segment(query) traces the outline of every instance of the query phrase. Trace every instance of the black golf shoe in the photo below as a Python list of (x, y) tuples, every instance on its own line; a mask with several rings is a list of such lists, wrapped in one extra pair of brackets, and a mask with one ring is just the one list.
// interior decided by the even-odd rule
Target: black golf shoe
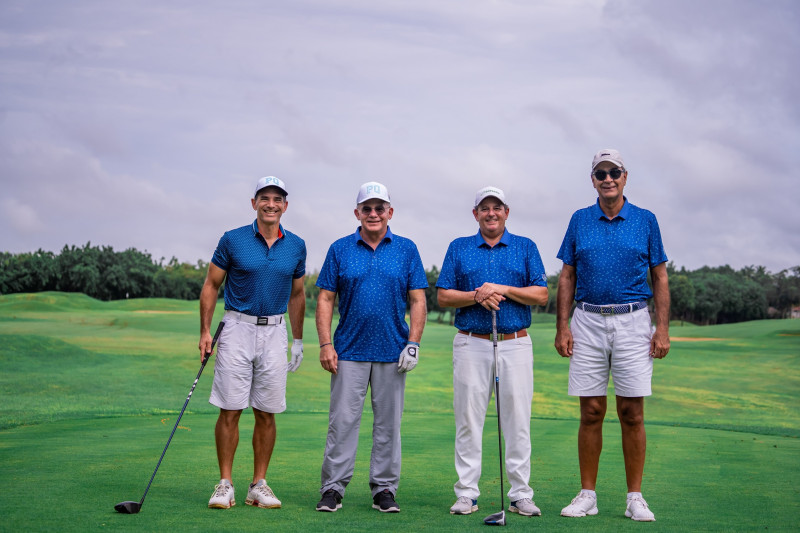
[(342, 507), (341, 500), (342, 502), (342, 497), (338, 492), (333, 489), (330, 489), (324, 492), (321, 499), (316, 506), (316, 511), (327, 512), (335, 512)]
[(399, 506), (396, 502), (393, 494), (387, 489), (384, 490), (376, 494), (373, 498), (373, 508), (385, 513), (391, 512), (392, 513), (400, 512)]

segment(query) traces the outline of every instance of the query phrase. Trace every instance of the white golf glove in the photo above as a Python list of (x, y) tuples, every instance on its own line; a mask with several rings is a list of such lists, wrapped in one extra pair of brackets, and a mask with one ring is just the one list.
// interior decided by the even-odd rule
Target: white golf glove
[(409, 342), (402, 351), (399, 357), (398, 366), (398, 373), (405, 373), (409, 372), (415, 368), (418, 362), (419, 349), (419, 344), (411, 342)]
[(291, 353), (292, 357), (290, 362), (288, 364), (288, 371), (294, 373), (299, 367), (302, 362), (303, 358), (303, 341), (296, 338), (293, 342), (291, 349)]

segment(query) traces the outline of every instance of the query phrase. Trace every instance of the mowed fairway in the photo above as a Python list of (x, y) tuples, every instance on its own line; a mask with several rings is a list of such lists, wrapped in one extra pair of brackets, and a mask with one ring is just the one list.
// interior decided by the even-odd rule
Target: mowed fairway
[[(197, 303), (154, 299), (102, 303), (78, 294), (0, 295), (0, 473), (5, 485), (0, 501), (1, 531), (169, 531), (472, 531), (485, 529), (481, 519), (500, 508), (496, 424), (492, 404), (486, 426), (479, 512), (470, 516), (450, 516), (447, 510), (454, 500), (451, 340), (455, 331), (449, 326), (429, 322), (423, 338), (420, 365), (408, 376), (403, 433), (403, 476), (397, 497), (403, 512), (386, 516), (371, 509), (368, 481), (371, 417), (367, 400), (355, 475), (338, 513), (315, 513), (327, 423), (329, 375), (320, 368), (313, 320), (306, 320), (305, 361), (298, 372), (289, 376), (287, 412), (278, 416), (278, 440), (267, 480), (283, 503), (281, 510), (262, 510), (243, 505), (252, 465), (252, 417), (247, 411), (242, 417), (240, 445), (233, 473), (238, 505), (224, 512), (205, 508), (218, 475), (213, 437), (216, 409), (207, 403), (213, 372), (211, 363), (202, 377), (139, 515), (119, 515), (112, 508), (118, 501), (140, 499), (199, 367)], [(558, 516), (579, 488), (577, 457), (577, 399), (565, 396), (568, 363), (553, 350), (554, 317), (537, 315), (533, 328), (535, 380), (532, 483), (543, 517), (527, 518), (507, 513), (508, 528), (574, 531), (710, 531), (796, 530), (800, 503), (800, 320), (764, 321), (709, 327), (672, 325), (672, 352), (655, 366), (654, 396), (646, 401), (648, 445), (644, 492), (658, 521), (639, 525), (623, 516), (626, 491), (618, 425), (610, 399), (598, 490), (600, 514), (578, 520)]]

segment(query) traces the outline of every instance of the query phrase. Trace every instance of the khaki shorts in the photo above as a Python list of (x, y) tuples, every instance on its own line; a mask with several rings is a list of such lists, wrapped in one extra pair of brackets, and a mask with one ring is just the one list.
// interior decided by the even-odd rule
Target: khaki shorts
[(651, 322), (647, 308), (630, 313), (614, 315), (605, 315), (587, 312), (576, 307), (571, 323), (571, 329), (573, 337), (573, 354), (570, 358), (568, 394), (572, 396), (607, 396), (609, 374), (612, 375), (616, 395), (624, 397), (641, 397), (651, 395), (651, 384), (653, 368), (653, 360), (650, 356), (650, 343), (655, 329)]
[(219, 338), (214, 371), (214, 378), (209, 402), (217, 407), (227, 410), (242, 410), (250, 406), (269, 413), (279, 413), (286, 410), (285, 394), (286, 390), (288, 341), (285, 321), (275, 325), (258, 325), (239, 320), (236, 313), (226, 312), (224, 319), (225, 325)]

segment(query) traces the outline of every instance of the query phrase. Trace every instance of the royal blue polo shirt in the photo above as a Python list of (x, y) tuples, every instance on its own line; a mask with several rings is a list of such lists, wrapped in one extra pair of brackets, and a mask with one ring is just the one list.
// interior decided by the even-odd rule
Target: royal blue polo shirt
[(316, 284), (320, 288), (338, 294), (340, 319), (332, 341), (340, 361), (398, 362), (400, 353), (408, 341), (409, 328), (405, 320), (405, 315), (409, 290), (428, 288), (427, 278), (416, 246), (411, 240), (394, 234), (387, 227), (387, 233), (374, 251), (361, 237), (359, 228), (355, 233), (337, 240), (330, 246)]
[[(487, 282), (518, 287), (547, 286), (547, 278), (537, 246), (531, 239), (512, 234), (506, 229), (498, 243), (493, 247), (489, 246), (479, 232), (473, 236), (457, 238), (449, 245), (436, 286), (443, 289), (453, 289), (466, 292), (475, 290)], [(531, 307), (506, 298), (500, 305), (497, 314), (497, 333), (512, 333), (531, 326)], [(455, 309), (454, 326), (460, 330), (483, 334), (492, 333), (491, 312), (479, 304)]]
[(286, 313), (293, 280), (305, 276), (306, 247), (303, 239), (279, 226), (279, 237), (270, 248), (258, 230), (256, 220), (251, 224), (224, 233), (219, 242), (211, 261), (227, 273), (224, 292), (225, 309), (256, 316), (278, 315)]
[(578, 210), (573, 214), (557, 257), (567, 265), (575, 267), (577, 278), (575, 300), (599, 305), (633, 303), (651, 298), (653, 294), (647, 282), (648, 270), (668, 260), (664, 250), (658, 223), (654, 214), (648, 210), (637, 207), (624, 198), (624, 204), (620, 212), (614, 219), (610, 219), (603, 213), (598, 200), (594, 205)]

